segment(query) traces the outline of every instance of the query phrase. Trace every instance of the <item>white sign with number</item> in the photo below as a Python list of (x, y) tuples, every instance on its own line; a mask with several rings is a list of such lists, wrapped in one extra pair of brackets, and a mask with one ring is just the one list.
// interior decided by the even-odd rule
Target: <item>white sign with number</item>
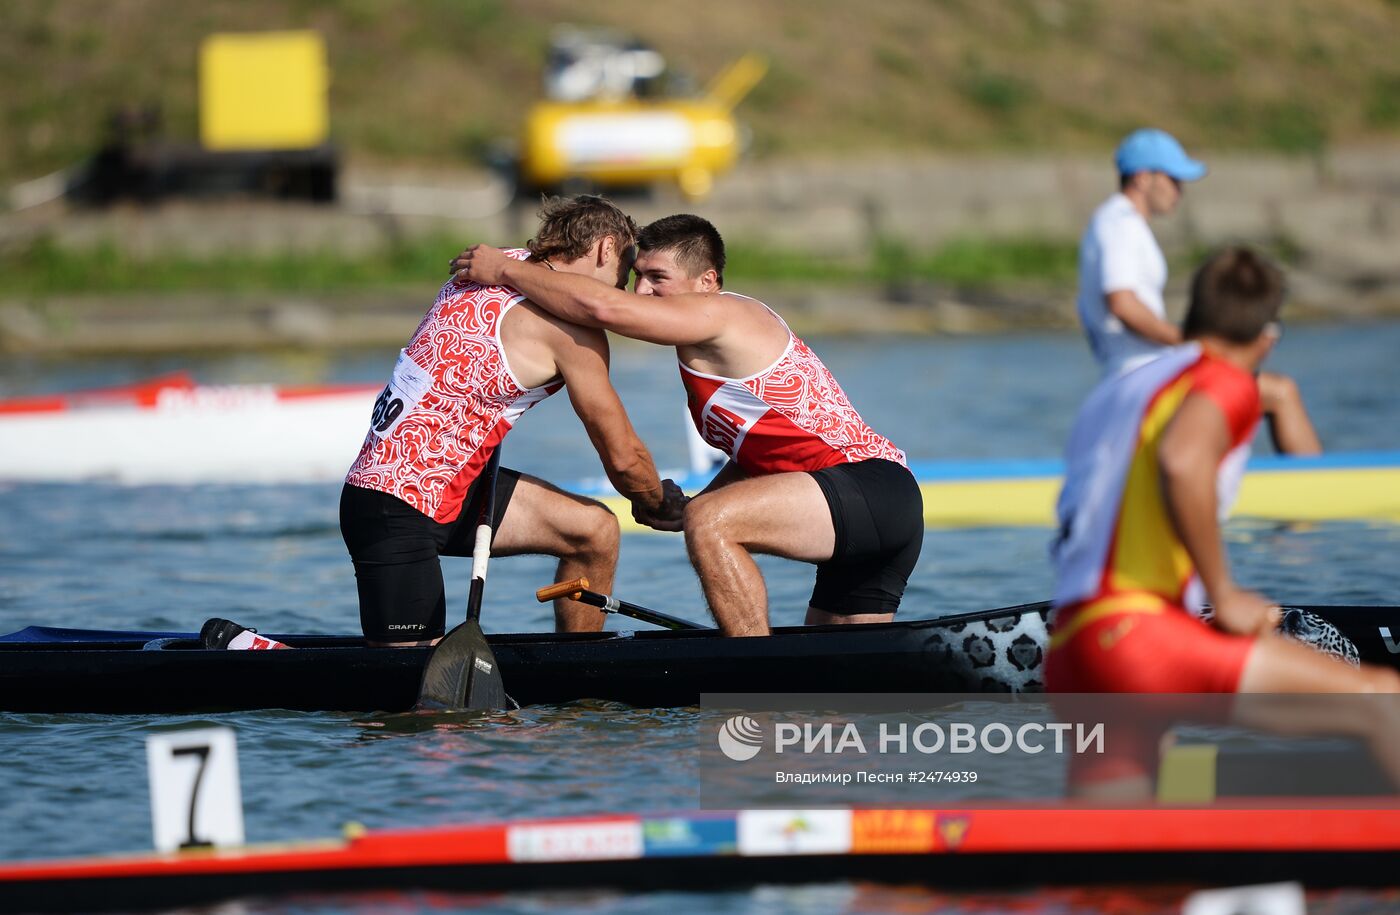
[(244, 840), (240, 784), (234, 733), (230, 728), (218, 727), (156, 734), (147, 738), (147, 750), (154, 844), (158, 851), (173, 851), (181, 848), (242, 845)]

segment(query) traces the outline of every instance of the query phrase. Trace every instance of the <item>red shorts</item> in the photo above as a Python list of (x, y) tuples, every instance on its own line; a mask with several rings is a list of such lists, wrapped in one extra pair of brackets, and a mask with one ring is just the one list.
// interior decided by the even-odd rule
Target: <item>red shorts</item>
[[(1154, 595), (1115, 595), (1060, 612), (1055, 624), (1045, 670), (1047, 691), (1061, 693), (1235, 693), (1255, 639), (1223, 633), (1178, 606), (1171, 605)], [(1069, 776), (1071, 785), (1076, 790), (1092, 784), (1139, 777), (1155, 778), (1164, 737), (1181, 719), (1203, 723), (1201, 715), (1224, 714), (1225, 710), (1200, 703), (1199, 697), (1182, 695), (1178, 701), (1169, 696), (1134, 704), (1134, 719), (1113, 725), (1108, 753), (1072, 759)]]
[(1058, 611), (1046, 664), (1046, 687), (1049, 692), (1236, 693), (1244, 667), (1256, 641), (1252, 638), (1226, 634), (1190, 614), (1186, 609), (1168, 604), (1155, 595), (1117, 595)]

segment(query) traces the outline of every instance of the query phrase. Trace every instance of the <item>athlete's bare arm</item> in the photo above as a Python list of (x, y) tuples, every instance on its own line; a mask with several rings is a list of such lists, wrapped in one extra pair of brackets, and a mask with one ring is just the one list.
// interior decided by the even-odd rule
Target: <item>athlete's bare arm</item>
[(1121, 321), (1128, 330), (1150, 341), (1167, 345), (1178, 345), (1184, 340), (1180, 329), (1175, 325), (1159, 317), (1130, 290), (1115, 290), (1107, 293), (1105, 299), (1107, 310)]
[(744, 321), (747, 309), (734, 307), (738, 304), (717, 293), (690, 293), (661, 297), (632, 294), (588, 277), (549, 269), (543, 265), (511, 259), (500, 250), (486, 245), (475, 245), (463, 252), (453, 263), (458, 282), (468, 281), (486, 285), (507, 285), (519, 290), (545, 310), (570, 322), (612, 331), (622, 335), (662, 345), (689, 346), (710, 344), (727, 331), (736, 332), (735, 323)]
[[(636, 434), (608, 375), (609, 354), (606, 336), (599, 330), (577, 326), (537, 311), (535, 304), (527, 302), (513, 310), (508, 319), (519, 310), (521, 324), (528, 322), (536, 325), (529, 334), (510, 334), (521, 327), (503, 327), (503, 340), (508, 346), (535, 357), (542, 348), (548, 352), (574, 408), (597, 451), (610, 481), (632, 504), (636, 521), (662, 530), (680, 530), (684, 498), (675, 483), (660, 480), (649, 451)], [(529, 341), (524, 345), (512, 347), (521, 337)]]
[(1319, 455), (1323, 452), (1322, 444), (1304, 404), (1296, 382), (1288, 376), (1270, 372), (1261, 372), (1258, 381), (1262, 409), (1269, 422), (1269, 429), (1275, 447), (1280, 453), (1302, 456)]
[(1165, 506), (1180, 539), (1193, 562), (1215, 612), (1216, 624), (1228, 632), (1252, 635), (1270, 631), (1274, 627), (1276, 606), (1264, 597), (1238, 587), (1231, 576), (1223, 546), (1218, 518), (1217, 471), (1231, 444), (1227, 420), (1216, 402), (1200, 393), (1188, 395), (1164, 432), (1157, 453)]

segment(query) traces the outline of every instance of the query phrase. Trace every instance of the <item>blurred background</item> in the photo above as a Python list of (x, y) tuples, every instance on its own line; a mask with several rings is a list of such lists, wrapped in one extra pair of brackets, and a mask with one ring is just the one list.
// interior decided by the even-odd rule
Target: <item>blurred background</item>
[(1392, 0), (1194, 0), (1166, 5), (1140, 0), (894, 0), (863, 9), (839, 2), (716, 2), (688, 10), (632, 0), (585, 7), (553, 0), (254, 0), (189, 4), (140, 0), (16, 0), (0, 7), (0, 351), (18, 357), (401, 345), (429, 301), (451, 255), (471, 241), (518, 244), (530, 236), (540, 192), (597, 190), (617, 196), (640, 222), (676, 211), (698, 211), (718, 224), (732, 249), (728, 286), (766, 298), (801, 331), (955, 332), (1073, 326), (1075, 242), (1091, 209), (1116, 188), (1111, 151), (1128, 130), (1150, 124), (1172, 131), (1212, 169), (1171, 219), (1156, 223), (1178, 292), (1203, 249), (1231, 239), (1261, 243), (1288, 265), (1295, 318), (1400, 314), (1400, 4)]

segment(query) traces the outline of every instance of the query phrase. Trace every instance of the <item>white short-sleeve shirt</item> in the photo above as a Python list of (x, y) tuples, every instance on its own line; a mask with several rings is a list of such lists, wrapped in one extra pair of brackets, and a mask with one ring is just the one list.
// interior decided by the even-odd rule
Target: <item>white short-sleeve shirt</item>
[(1143, 338), (1125, 327), (1120, 320), (1109, 312), (1105, 298), (1109, 292), (1129, 290), (1158, 317), (1166, 318), (1163, 293), (1167, 278), (1167, 262), (1146, 220), (1122, 193), (1109, 197), (1094, 213), (1080, 243), (1078, 313), (1094, 354), (1105, 376), (1115, 375), (1145, 363), (1165, 350), (1167, 346)]

